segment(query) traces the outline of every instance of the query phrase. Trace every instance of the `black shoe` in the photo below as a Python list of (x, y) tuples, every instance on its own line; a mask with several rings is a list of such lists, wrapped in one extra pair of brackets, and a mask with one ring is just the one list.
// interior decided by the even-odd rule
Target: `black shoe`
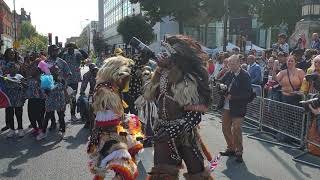
[(242, 155), (236, 155), (236, 162), (239, 163), (243, 163), (243, 160)]
[(49, 131), (51, 131), (55, 130), (57, 126), (56, 123), (52, 123), (50, 127), (49, 126)]
[(10, 128), (6, 126), (2, 128), (1, 131), (2, 132), (6, 131)]
[(230, 151), (226, 150), (225, 152), (220, 152), (220, 155), (223, 156), (234, 156), (235, 154), (235, 152), (234, 151)]

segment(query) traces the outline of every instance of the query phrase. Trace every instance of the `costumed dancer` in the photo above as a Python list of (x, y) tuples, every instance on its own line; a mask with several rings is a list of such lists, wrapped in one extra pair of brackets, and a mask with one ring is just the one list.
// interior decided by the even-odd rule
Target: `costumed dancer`
[(91, 172), (95, 175), (93, 179), (104, 179), (106, 173), (111, 170), (115, 172), (115, 179), (133, 180), (137, 178), (138, 173), (137, 166), (134, 160), (135, 155), (143, 148), (142, 145), (137, 142), (136, 139), (141, 130), (139, 128), (139, 122), (136, 116), (125, 116), (123, 108), (127, 106), (122, 99), (121, 92), (124, 90), (128, 89), (130, 74), (130, 67), (132, 64), (132, 60), (120, 56), (107, 59), (97, 74), (97, 79), (93, 100), (93, 107), (96, 115), (95, 124), (95, 128), (90, 137), (87, 148), (87, 152), (89, 156), (89, 161), (88, 165)]
[(158, 60), (158, 67), (151, 82), (147, 87), (145, 94), (146, 100), (157, 101), (158, 114), (159, 118), (155, 120), (154, 129), (154, 165), (148, 178), (151, 180), (164, 180), (162, 179), (174, 180), (179, 179), (179, 168), (182, 164), (183, 159), (189, 172), (183, 175), (188, 180), (210, 180), (214, 179), (205, 167), (203, 153), (200, 143), (200, 139), (197, 128), (201, 120), (201, 115), (208, 110), (208, 106), (210, 102), (210, 91), (208, 83), (208, 74), (205, 65), (206, 54), (201, 50), (201, 46), (196, 42), (189, 38), (184, 36), (178, 35), (169, 37), (161, 44), (165, 48), (166, 52), (161, 54)]

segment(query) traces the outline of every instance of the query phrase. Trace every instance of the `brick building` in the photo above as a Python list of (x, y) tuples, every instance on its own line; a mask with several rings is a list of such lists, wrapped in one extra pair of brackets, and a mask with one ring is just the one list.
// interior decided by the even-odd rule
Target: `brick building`
[(1, 53), (4, 53), (5, 49), (12, 47), (14, 30), (13, 29), (13, 17), (10, 9), (6, 3), (2, 0), (0, 0), (0, 34), (3, 44), (1, 47)]

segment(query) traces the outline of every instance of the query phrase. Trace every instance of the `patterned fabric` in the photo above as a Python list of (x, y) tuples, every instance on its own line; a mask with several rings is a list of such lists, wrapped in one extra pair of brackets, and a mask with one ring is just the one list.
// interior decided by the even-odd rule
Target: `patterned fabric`
[(78, 50), (75, 50), (73, 55), (68, 53), (63, 54), (62, 58), (66, 61), (70, 68), (72, 74), (68, 79), (68, 84), (72, 84), (77, 83), (81, 81), (81, 76), (80, 67), (82, 59), (83, 58), (81, 54)]
[(32, 78), (33, 79), (28, 80), (26, 92), (26, 99), (37, 98), (43, 99), (44, 97), (44, 95), (40, 88), (40, 81), (37, 80)]
[(47, 59), (46, 63), (47, 63), (54, 66), (56, 65), (57, 67), (58, 65), (60, 76), (62, 79), (67, 80), (68, 76), (71, 75), (71, 71), (69, 66), (63, 59), (59, 58), (54, 59), (50, 58), (48, 59)]
[(93, 94), (96, 83), (96, 76), (94, 76), (90, 71), (86, 73), (83, 76), (83, 80), (81, 84), (81, 86), (80, 93), (84, 93), (86, 89), (88, 84), (90, 85), (90, 89), (89, 94)]
[(56, 83), (54, 89), (50, 91), (47, 95), (45, 103), (46, 108), (46, 112), (47, 112), (56, 111), (54, 110), (60, 111), (65, 110), (66, 103), (65, 100), (65, 96), (64, 92), (65, 86), (61, 83)]
[[(142, 95), (142, 87), (143, 83), (142, 81), (142, 77), (143, 67), (145, 66), (138, 64), (140, 63), (136, 63), (133, 67), (132, 66), (131, 73), (132, 71), (131, 76), (129, 87), (130, 89), (128, 94), (135, 99)], [(137, 62), (139, 62), (138, 60)]]
[[(5, 93), (6, 93), (10, 100), (11, 104), (10, 108), (11, 107), (21, 107), (24, 105), (25, 101), (25, 97), (24, 91), (25, 93), (25, 88), (19, 83), (9, 81), (5, 81), (6, 89)], [(23, 78), (23, 76), (19, 74), (16, 74), (14, 78), (18, 79), (19, 80)], [(9, 78), (13, 78), (12, 77), (8, 75), (7, 77)]]

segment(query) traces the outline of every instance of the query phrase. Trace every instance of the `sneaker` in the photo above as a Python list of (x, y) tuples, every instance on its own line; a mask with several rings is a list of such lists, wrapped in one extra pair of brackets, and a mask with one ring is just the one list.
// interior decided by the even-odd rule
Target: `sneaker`
[(18, 132), (18, 137), (22, 138), (23, 136), (24, 138), (25, 133), (26, 132), (22, 129), (19, 129)]
[(236, 154), (234, 153), (236, 152), (227, 150), (223, 152), (220, 152), (220, 155), (223, 156), (233, 156)]
[(37, 135), (36, 140), (38, 140), (39, 141), (47, 137), (46, 133), (41, 132)]
[(15, 135), (15, 131), (10, 129), (8, 133), (7, 134), (7, 138), (11, 138)]
[(56, 123), (51, 123), (50, 128), (49, 126), (49, 131), (52, 131), (56, 129), (57, 127)]
[(10, 128), (6, 126), (2, 128), (1, 131), (2, 132), (3, 132), (9, 129)]
[(236, 155), (236, 162), (239, 163), (243, 163), (243, 160), (242, 155)]

